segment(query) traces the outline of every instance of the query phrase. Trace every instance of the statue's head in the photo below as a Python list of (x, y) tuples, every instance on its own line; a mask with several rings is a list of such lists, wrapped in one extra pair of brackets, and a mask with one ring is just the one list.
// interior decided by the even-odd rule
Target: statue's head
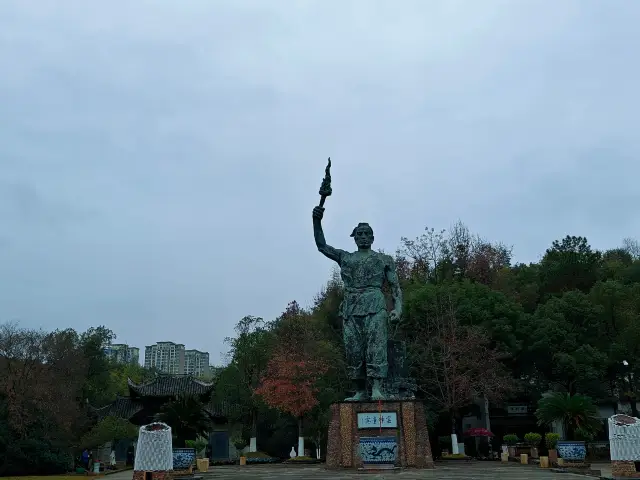
[(374, 240), (373, 230), (368, 223), (359, 223), (354, 229), (351, 235), (354, 238), (355, 242), (359, 249), (370, 249)]

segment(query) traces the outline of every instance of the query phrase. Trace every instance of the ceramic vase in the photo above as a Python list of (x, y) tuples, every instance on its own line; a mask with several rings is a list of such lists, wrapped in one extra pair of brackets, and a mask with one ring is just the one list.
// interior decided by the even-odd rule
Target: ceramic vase
[(586, 455), (586, 446), (584, 441), (565, 441), (558, 441), (556, 448), (559, 456), (566, 461), (579, 462), (584, 462)]
[(173, 448), (173, 470), (187, 470), (192, 466), (195, 461), (196, 457), (196, 453), (194, 448)]

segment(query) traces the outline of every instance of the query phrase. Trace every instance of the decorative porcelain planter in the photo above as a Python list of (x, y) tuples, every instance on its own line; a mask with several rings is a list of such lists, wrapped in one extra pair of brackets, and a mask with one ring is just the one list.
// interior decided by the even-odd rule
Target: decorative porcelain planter
[(173, 448), (173, 470), (187, 470), (192, 466), (195, 461), (196, 457), (196, 453), (194, 448)]
[(564, 441), (560, 440), (562, 441), (558, 441), (556, 448), (559, 456), (566, 461), (584, 461), (586, 454), (586, 446), (584, 441)]
[(360, 437), (360, 454), (365, 468), (385, 466), (393, 467), (397, 457), (397, 450), (398, 448), (396, 436), (386, 436), (382, 437)]

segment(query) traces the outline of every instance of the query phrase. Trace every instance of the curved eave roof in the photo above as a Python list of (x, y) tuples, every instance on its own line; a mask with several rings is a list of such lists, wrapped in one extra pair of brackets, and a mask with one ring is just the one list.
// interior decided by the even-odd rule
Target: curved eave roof
[(115, 401), (108, 405), (100, 408), (95, 408), (91, 407), (91, 409), (96, 416), (100, 419), (102, 419), (108, 416), (113, 416), (126, 419), (128, 420), (143, 409), (142, 403), (135, 399), (128, 397), (118, 397)]
[(136, 384), (128, 377), (128, 387), (132, 396), (145, 397), (162, 397), (175, 396), (183, 394), (201, 396), (213, 392), (215, 384), (201, 381), (191, 376), (178, 376), (160, 375), (150, 382), (143, 384)]

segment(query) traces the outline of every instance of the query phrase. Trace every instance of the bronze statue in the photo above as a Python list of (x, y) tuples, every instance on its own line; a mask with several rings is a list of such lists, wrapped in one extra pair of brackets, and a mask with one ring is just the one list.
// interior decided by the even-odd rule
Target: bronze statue
[[(313, 223), (316, 246), (321, 253), (339, 264), (344, 285), (344, 300), (340, 307), (340, 314), (343, 320), (343, 333), (349, 376), (355, 382), (356, 394), (345, 401), (381, 400), (399, 397), (399, 392), (389, 392), (393, 387), (389, 381), (389, 351), (395, 349), (397, 345), (390, 347), (389, 336), (389, 326), (398, 324), (402, 315), (402, 294), (393, 257), (370, 249), (374, 240), (373, 230), (368, 223), (359, 223), (351, 233), (358, 250), (352, 253), (332, 247), (326, 243), (321, 223), (324, 213), (324, 200), (331, 194), (330, 159), (320, 191), (321, 204), (313, 209)], [(383, 287), (385, 283), (389, 284), (393, 303), (392, 311), (388, 312)], [(371, 380), (372, 385), (370, 398), (367, 389), (367, 379)], [(403, 387), (395, 384), (395, 390)]]

